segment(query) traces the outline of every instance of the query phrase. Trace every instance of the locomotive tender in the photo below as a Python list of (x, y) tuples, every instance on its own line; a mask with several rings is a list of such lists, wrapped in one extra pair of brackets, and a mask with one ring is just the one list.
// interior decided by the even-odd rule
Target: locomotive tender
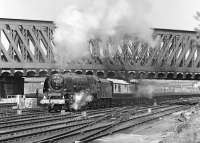
[(75, 99), (75, 96), (80, 93), (83, 92), (92, 96), (92, 100), (88, 102), (86, 102), (83, 107), (82, 105), (79, 109), (93, 108), (101, 108), (105, 107), (125, 105), (129, 104), (133, 104), (133, 100), (129, 100), (132, 99), (136, 96), (137, 84), (137, 82), (133, 83), (129, 83), (123, 80), (111, 79), (104, 79), (91, 75), (80, 75), (72, 73), (68, 73), (62, 74), (57, 73), (46, 78), (43, 89), (44, 97), (41, 101), (41, 104), (47, 104), (48, 106), (49, 111), (54, 110), (59, 110), (63, 109), (68, 110), (72, 110), (72, 105)]

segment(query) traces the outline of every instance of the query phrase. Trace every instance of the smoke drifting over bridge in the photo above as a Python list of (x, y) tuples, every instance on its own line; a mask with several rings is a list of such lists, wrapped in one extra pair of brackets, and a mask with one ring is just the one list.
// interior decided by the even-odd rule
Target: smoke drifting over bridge
[[(103, 50), (109, 47), (107, 43), (109, 38), (113, 40), (109, 40), (116, 44), (109, 49), (111, 53), (115, 53), (118, 49), (118, 45), (121, 39), (126, 35), (135, 35), (139, 38), (151, 44), (153, 42), (152, 38), (152, 34), (151, 25), (148, 21), (148, 14), (151, 10), (151, 4), (146, 1), (142, 0), (100, 0), (83, 0), (85, 1), (78, 0), (75, 1), (69, 1), (69, 5), (64, 9), (60, 16), (58, 16), (56, 23), (57, 28), (54, 35), (55, 42), (57, 48), (55, 49), (56, 59), (60, 64), (64, 64), (64, 63), (90, 56), (89, 40), (94, 39), (100, 39)], [(101, 55), (104, 56), (104, 52), (102, 50)]]

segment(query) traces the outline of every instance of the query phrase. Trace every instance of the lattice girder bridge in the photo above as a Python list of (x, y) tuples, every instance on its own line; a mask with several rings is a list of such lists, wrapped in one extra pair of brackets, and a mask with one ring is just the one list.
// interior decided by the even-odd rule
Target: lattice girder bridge
[[(101, 40), (96, 39), (89, 42), (89, 46), (91, 53), (91, 59), (88, 59), (87, 62), (81, 63), (71, 63), (64, 65), (61, 67), (56, 64), (53, 51), (56, 47), (53, 42), (53, 33), (55, 29), (55, 24), (51, 21), (28, 20), (12, 19), (0, 19), (0, 51), (1, 55), (0, 62), (0, 70), (1, 76), (45, 76), (45, 75), (61, 71), (62, 72), (68, 72), (68, 71), (86, 74), (97, 74), (98, 76), (121, 77), (128, 77), (132, 78), (136, 77), (149, 78), (168, 78), (189, 79), (191, 78), (200, 79), (200, 46), (198, 42), (198, 35), (193, 31), (189, 31), (165, 29), (154, 29), (154, 33), (153, 35), (154, 39), (158, 39), (157, 44), (153, 47), (136, 38), (125, 38), (117, 45), (117, 49), (115, 55), (110, 56), (108, 48), (104, 46), (102, 50)], [(107, 45), (113, 46), (110, 42)], [(103, 56), (101, 55), (103, 50)]]

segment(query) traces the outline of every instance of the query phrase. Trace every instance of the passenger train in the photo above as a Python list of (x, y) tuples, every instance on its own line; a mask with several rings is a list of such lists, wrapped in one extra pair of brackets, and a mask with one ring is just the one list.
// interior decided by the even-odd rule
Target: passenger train
[[(155, 81), (150, 81), (132, 80), (129, 82), (123, 80), (115, 79), (104, 79), (91, 75), (81, 75), (73, 73), (69, 73), (61, 74), (57, 73), (46, 78), (44, 83), (43, 92), (44, 96), (40, 103), (43, 105), (47, 105), (49, 111), (59, 111), (63, 109), (70, 111), (75, 110), (82, 110), (87, 109), (102, 108), (114, 106), (132, 105), (139, 104), (153, 104), (153, 102), (161, 100), (167, 100), (172, 97), (173, 98), (178, 98), (184, 96), (192, 95), (199, 96), (200, 92), (199, 88), (193, 88), (193, 83), (189, 82), (184, 82), (185, 88), (177, 82), (173, 81), (167, 81), (169, 82), (159, 80)], [(152, 88), (154, 89), (152, 93)], [(156, 85), (154, 87), (152, 85)]]

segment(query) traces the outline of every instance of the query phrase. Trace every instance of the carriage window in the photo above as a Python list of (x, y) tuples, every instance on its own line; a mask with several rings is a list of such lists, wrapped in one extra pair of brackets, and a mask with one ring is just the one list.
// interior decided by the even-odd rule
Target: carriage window
[(118, 91), (121, 92), (121, 85), (118, 85)]
[(117, 85), (116, 84), (114, 86), (116, 92), (117, 88)]
[(124, 85), (124, 92), (127, 92), (127, 85)]

